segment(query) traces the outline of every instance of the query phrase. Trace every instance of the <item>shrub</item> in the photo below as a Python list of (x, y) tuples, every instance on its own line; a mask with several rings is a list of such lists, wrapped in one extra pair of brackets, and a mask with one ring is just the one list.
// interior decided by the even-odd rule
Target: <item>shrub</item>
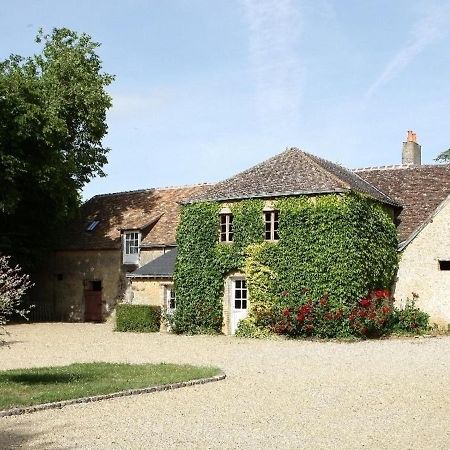
[[(323, 338), (343, 337), (347, 337), (353, 334), (348, 323), (348, 315), (344, 306), (337, 306), (332, 304), (329, 300), (328, 295), (325, 295), (317, 301), (308, 299), (301, 306), (286, 306), (274, 314), (276, 318), (271, 327), (272, 331), (278, 334), (285, 334), (291, 336), (315, 336)], [(281, 295), (288, 296), (286, 292)]]
[(273, 336), (273, 332), (266, 328), (259, 327), (252, 318), (247, 318), (240, 321), (237, 328), (236, 333), (235, 331), (235, 336), (239, 337), (250, 338), (268, 338)]
[(29, 311), (21, 307), (22, 303), (22, 299), (27, 290), (32, 286), (28, 275), (22, 273), (21, 268), (17, 265), (14, 267), (10, 267), (10, 257), (4, 256), (0, 256), (0, 327), (3, 327), (13, 315), (19, 315), (25, 318), (27, 318)]
[(414, 293), (412, 293), (413, 299), (408, 298), (404, 307), (404, 308), (395, 310), (395, 318), (394, 331), (406, 333), (410, 333), (419, 334), (425, 332), (430, 329), (429, 322), (429, 315), (415, 306), (418, 295)]
[(150, 332), (156, 332), (160, 330), (161, 316), (161, 309), (159, 306), (147, 305), (123, 304), (118, 304), (116, 308), (116, 331)]
[(392, 331), (393, 326), (395, 319), (395, 312), (393, 304), (394, 300), (391, 294), (388, 290), (375, 290), (368, 296), (360, 300), (355, 308), (350, 312), (349, 319), (350, 326), (356, 335), (367, 337), (379, 337)]

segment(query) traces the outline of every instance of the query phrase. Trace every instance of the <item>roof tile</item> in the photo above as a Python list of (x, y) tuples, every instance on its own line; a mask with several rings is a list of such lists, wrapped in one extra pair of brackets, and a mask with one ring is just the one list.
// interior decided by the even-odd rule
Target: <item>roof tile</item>
[(403, 208), (399, 216), (400, 223), (398, 228), (399, 242), (405, 241), (417, 228), (421, 226), (439, 205), (443, 201), (450, 195), (450, 165), (424, 165), (422, 166), (399, 166), (380, 168), (355, 169), (354, 172), (379, 189), (402, 204)]
[(354, 173), (334, 163), (302, 151), (296, 148), (291, 148), (253, 167), (214, 185), (198, 195), (189, 199), (188, 202), (202, 201), (207, 200), (214, 201), (247, 198), (255, 198), (307, 194), (313, 194), (354, 191), (366, 194), (385, 203), (397, 205), (394, 201)]

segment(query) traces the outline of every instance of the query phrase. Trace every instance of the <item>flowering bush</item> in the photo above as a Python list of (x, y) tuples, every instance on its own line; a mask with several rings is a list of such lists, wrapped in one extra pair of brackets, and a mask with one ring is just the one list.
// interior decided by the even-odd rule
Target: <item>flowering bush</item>
[[(271, 327), (272, 331), (279, 334), (286, 334), (292, 336), (307, 336), (330, 337), (342, 337), (348, 335), (348, 325), (344, 319), (346, 314), (345, 309), (341, 306), (333, 305), (329, 300), (328, 295), (325, 295), (317, 301), (308, 300), (303, 304), (297, 307), (286, 306), (279, 311), (276, 319)], [(281, 294), (286, 297), (288, 296), (285, 292)]]
[(391, 331), (394, 320), (394, 313), (393, 298), (388, 290), (375, 290), (368, 296), (359, 300), (358, 305), (352, 309), (348, 318), (350, 327), (356, 335), (367, 337), (378, 337)]
[(332, 304), (327, 294), (317, 301), (305, 298), (304, 303), (299, 306), (286, 305), (290, 294), (284, 290), (280, 295), (280, 306), (278, 311), (272, 311), (272, 316), (266, 315), (264, 324), (269, 316), (272, 320), (269, 329), (274, 333), (292, 336), (313, 336), (329, 338), (334, 337), (345, 337), (354, 336), (371, 338), (378, 337), (396, 331), (418, 333), (428, 330), (428, 315), (415, 307), (414, 301), (408, 302), (404, 309), (400, 310), (394, 307), (394, 299), (390, 290), (373, 290), (369, 295), (352, 304)]
[(406, 303), (403, 309), (396, 309), (395, 314), (395, 323), (394, 330), (399, 332), (414, 333), (419, 333), (427, 331), (429, 328), (429, 315), (415, 306), (418, 296), (416, 293), (412, 293), (412, 299), (407, 299)]
[(21, 301), (24, 294), (32, 285), (28, 275), (22, 273), (21, 268), (17, 265), (14, 267), (10, 267), (9, 262), (10, 258), (6, 256), (0, 256), (0, 327), (4, 326), (14, 313), (26, 318), (28, 311), (22, 308), (21, 307)]

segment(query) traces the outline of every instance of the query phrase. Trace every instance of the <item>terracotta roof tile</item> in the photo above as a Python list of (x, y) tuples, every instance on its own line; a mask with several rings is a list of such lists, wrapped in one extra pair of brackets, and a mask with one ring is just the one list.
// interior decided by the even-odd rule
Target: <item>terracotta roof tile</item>
[[(198, 195), (210, 185), (196, 185), (194, 186), (140, 190), (95, 196), (82, 205), (79, 216), (68, 225), (64, 238), (59, 247), (63, 249), (119, 249), (121, 244), (121, 230), (142, 229), (142, 245), (167, 244), (174, 244), (180, 213), (180, 202), (186, 198)], [(87, 225), (96, 219), (100, 223), (91, 231), (86, 231)]]
[(405, 241), (424, 222), (447, 197), (450, 193), (450, 165), (424, 165), (422, 166), (392, 166), (381, 168), (356, 169), (354, 172), (379, 189), (402, 204), (403, 208), (399, 216), (400, 223), (398, 228), (399, 242)]
[(295, 148), (291, 148), (253, 167), (214, 185), (204, 192), (187, 200), (191, 202), (206, 200), (228, 200), (244, 198), (257, 198), (292, 195), (329, 193), (354, 191), (366, 194), (385, 203), (397, 205), (394, 201), (354, 173), (338, 165)]

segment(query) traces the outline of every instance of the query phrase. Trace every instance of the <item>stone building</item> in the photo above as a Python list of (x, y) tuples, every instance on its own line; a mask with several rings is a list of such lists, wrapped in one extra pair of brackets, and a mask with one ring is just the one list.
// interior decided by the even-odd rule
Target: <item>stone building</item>
[(403, 144), (402, 165), (378, 167), (354, 170), (354, 172), (401, 204), (402, 210), (398, 217), (398, 230), (400, 263), (396, 282), (394, 286), (394, 294), (398, 304), (404, 304), (408, 298), (412, 299), (413, 293), (418, 295), (417, 306), (430, 314), (432, 322), (446, 329), (450, 323), (450, 207), (448, 198), (450, 194), (450, 165), (421, 165), (421, 149), (414, 134), (409, 132), (407, 141)]
[[(46, 272), (38, 282), (37, 303), (50, 305), (64, 320), (98, 321), (107, 318), (118, 301), (159, 305), (169, 311), (177, 306), (172, 282), (176, 256), (176, 229), (179, 222), (181, 203), (198, 199), (220, 201), (223, 205), (221, 229), (227, 230), (227, 204), (243, 198), (262, 198), (265, 202), (265, 212), (273, 229), (275, 221), (271, 207), (271, 199), (288, 195), (320, 195), (331, 193), (359, 192), (387, 205), (397, 226), (399, 243), (400, 265), (394, 289), (396, 300), (402, 305), (415, 292), (418, 296), (418, 306), (430, 314), (432, 322), (446, 328), (450, 322), (450, 200), (450, 165), (421, 165), (421, 148), (414, 133), (410, 132), (403, 146), (401, 165), (349, 170), (313, 155), (291, 149), (220, 183), (209, 185), (145, 190), (95, 196), (82, 206), (79, 218), (68, 226), (64, 240), (47, 265)], [(224, 282), (224, 333), (232, 333), (239, 319), (246, 316), (244, 311), (230, 309), (231, 300), (237, 291), (242, 295), (246, 288), (242, 273), (231, 273)]]
[(35, 301), (39, 308), (50, 307), (55, 311), (55, 316), (64, 320), (81, 321), (102, 321), (109, 316), (118, 301), (132, 299), (126, 275), (131, 272), (175, 248), (175, 235), (180, 213), (180, 201), (203, 191), (207, 185), (143, 190), (101, 195), (97, 195), (82, 205), (79, 217), (70, 224), (64, 234), (64, 239), (52, 256), (38, 280), (35, 292)]

